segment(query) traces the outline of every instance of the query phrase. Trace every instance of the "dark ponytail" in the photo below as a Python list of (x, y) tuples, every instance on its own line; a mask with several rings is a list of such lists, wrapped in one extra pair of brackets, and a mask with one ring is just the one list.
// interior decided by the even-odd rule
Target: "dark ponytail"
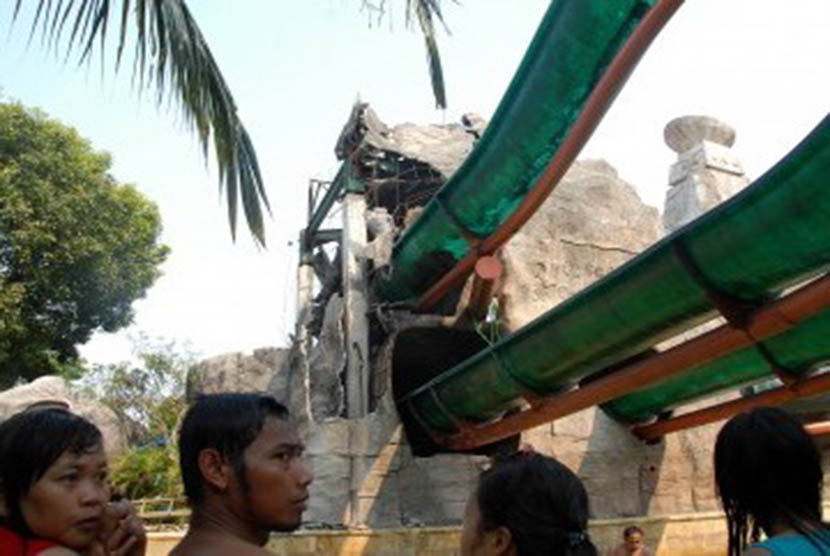
[(554, 459), (535, 453), (519, 452), (499, 461), (481, 475), (476, 495), (481, 518), (480, 525), (483, 532), (505, 526), (510, 532), (519, 556), (597, 556), (597, 551), (587, 534), (588, 510), (588, 497), (580, 479), (566, 467)]
[(718, 434), (714, 451), (715, 482), (727, 519), (729, 556), (736, 556), (742, 553), (750, 543), (759, 541), (761, 529), (770, 537), (774, 523), (784, 524), (803, 535), (821, 551), (830, 551), (830, 530), (821, 520), (821, 490), (823, 478), (820, 455), (811, 438), (797, 419), (779, 408), (757, 408), (748, 412), (737, 415), (727, 422)]

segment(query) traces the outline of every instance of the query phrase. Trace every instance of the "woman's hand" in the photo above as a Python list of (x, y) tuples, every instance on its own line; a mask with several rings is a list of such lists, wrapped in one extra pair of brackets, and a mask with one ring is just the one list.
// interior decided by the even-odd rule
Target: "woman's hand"
[(104, 523), (99, 540), (92, 549), (88, 552), (88, 556), (144, 556), (147, 542), (146, 533), (141, 519), (137, 516), (133, 507), (127, 500), (107, 503), (104, 513)]

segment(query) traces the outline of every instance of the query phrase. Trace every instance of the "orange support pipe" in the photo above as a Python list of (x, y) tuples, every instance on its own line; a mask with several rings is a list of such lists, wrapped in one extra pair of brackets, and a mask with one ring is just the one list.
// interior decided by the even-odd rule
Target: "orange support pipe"
[(823, 373), (816, 376), (799, 381), (788, 386), (783, 386), (754, 395), (716, 405), (662, 421), (647, 425), (635, 427), (632, 431), (643, 440), (654, 440), (666, 434), (711, 423), (729, 418), (738, 413), (757, 407), (779, 405), (786, 402), (815, 395), (830, 390), (830, 373)]
[[(536, 400), (530, 408), (492, 423), (468, 426), (455, 435), (433, 437), (436, 442), (456, 451), (468, 450), (506, 438), (525, 430), (615, 398), (637, 389), (645, 387), (721, 357), (731, 352), (782, 332), (824, 309), (830, 308), (830, 276), (825, 276), (757, 310), (751, 317), (745, 329), (735, 329), (727, 324), (665, 351), (635, 363), (569, 392)], [(799, 383), (792, 388), (802, 388)]]
[(470, 313), (477, 319), (483, 319), (486, 315), (491, 301), (495, 292), (498, 280), (502, 273), (502, 265), (496, 257), (490, 256), (479, 258), (475, 265), (474, 281), (470, 297), (469, 306)]
[(415, 307), (415, 312), (424, 312), (441, 300), (448, 292), (462, 283), (470, 273), (479, 257), (492, 254), (512, 237), (530, 218), (547, 198), (562, 178), (593, 132), (643, 54), (656, 36), (681, 5), (684, 0), (661, 0), (646, 15), (613, 60), (588, 98), (582, 111), (552, 159), (520, 205), (493, 233), (469, 251), (467, 255), (421, 296)]
[(830, 421), (820, 422), (812, 423), (805, 425), (805, 429), (806, 429), (808, 433), (815, 437), (830, 436)]

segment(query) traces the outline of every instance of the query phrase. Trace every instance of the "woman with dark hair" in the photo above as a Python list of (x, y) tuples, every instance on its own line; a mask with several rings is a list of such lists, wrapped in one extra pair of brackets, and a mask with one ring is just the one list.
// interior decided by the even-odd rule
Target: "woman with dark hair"
[(108, 554), (112, 556), (135, 556), (144, 554), (146, 541), (142, 525), (127, 503), (109, 503), (108, 466), (101, 433), (94, 424), (63, 409), (51, 408), (19, 413), (0, 424), (0, 556), (59, 556), (83, 553)]
[[(830, 555), (830, 529), (821, 521), (821, 492), (823, 477), (820, 455), (811, 438), (799, 421), (783, 410), (776, 408), (757, 408), (733, 417), (724, 425), (717, 437), (714, 456), (716, 486), (728, 521), (728, 556), (744, 554), (748, 556), (787, 555)], [(758, 543), (761, 530), (769, 539)]]
[(580, 479), (566, 467), (554, 459), (532, 452), (518, 452), (497, 462), (480, 476), (477, 488), (469, 500), (465, 514), (461, 542), (461, 556), (515, 555), (520, 556), (596, 556), (597, 552), (587, 535), (588, 497)]

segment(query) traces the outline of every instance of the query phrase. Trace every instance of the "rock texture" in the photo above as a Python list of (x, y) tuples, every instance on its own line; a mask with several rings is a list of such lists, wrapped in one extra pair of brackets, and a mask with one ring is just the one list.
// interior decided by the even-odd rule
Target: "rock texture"
[(604, 160), (586, 160), (576, 162), (550, 196), (526, 225), (503, 247), (501, 256), (505, 269), (502, 290), (502, 305), (509, 330), (517, 329), (619, 266), (660, 238), (661, 234), (658, 210), (642, 203), (632, 186), (620, 178), (614, 168)]
[(48, 405), (54, 403), (65, 405), (71, 411), (84, 417), (93, 423), (101, 430), (107, 451), (110, 456), (119, 454), (127, 448), (126, 432), (123, 425), (114, 412), (107, 407), (72, 390), (70, 384), (63, 378), (56, 376), (43, 376), (29, 383), (0, 392), (0, 422), (14, 414), (36, 405)]
[[(622, 180), (611, 165), (601, 160), (584, 160), (576, 163), (533, 218), (503, 249), (502, 258), (505, 264), (503, 299), (504, 317), (510, 329), (515, 330), (615, 269), (659, 239), (662, 235), (658, 211), (642, 203), (631, 185)], [(711, 473), (711, 449), (718, 426), (712, 426), (672, 435), (664, 442), (650, 446), (642, 443), (596, 408), (590, 408), (523, 433), (522, 440), (561, 460), (582, 478), (589, 493), (593, 517), (619, 517), (663, 513), (716, 510)]]
[(352, 112), (339, 137), (335, 149), (338, 159), (343, 159), (360, 149), (365, 149), (367, 154), (378, 161), (396, 156), (422, 162), (436, 170), (446, 179), (452, 175), (471, 150), (475, 140), (487, 124), (479, 115), (472, 113), (465, 114), (461, 124), (435, 125), (420, 125), (405, 123), (393, 126), (387, 126), (367, 103), (358, 102), (353, 108)]
[(348, 164), (351, 177), (366, 186), (366, 200), (368, 208), (384, 207), (400, 226), (408, 212), (427, 203), (444, 182), (454, 173), (469, 153), (485, 125), (485, 121), (475, 114), (465, 114), (461, 124), (433, 125), (419, 125), (408, 123), (392, 126), (387, 126), (367, 103), (358, 102), (354, 106), (337, 142), (335, 152), (338, 158)]
[(356, 528), (388, 528), (404, 526), (453, 524), (461, 521), (468, 496), (486, 460), (481, 457), (446, 455), (423, 458), (413, 458), (408, 447), (390, 395), (384, 395), (374, 412), (360, 419), (330, 419), (310, 424), (306, 436), (308, 462), (316, 477), (310, 488), (310, 505), (304, 517), (309, 526), (346, 526)]
[(316, 420), (341, 416), (344, 410), (345, 396), (342, 379), (346, 364), (346, 359), (344, 346), (343, 317), (343, 297), (334, 295), (329, 301), (326, 310), (321, 333), (318, 342), (311, 351), (308, 358), (310, 388), (309, 392), (312, 416)]
[(287, 350), (279, 348), (263, 348), (255, 350), (250, 356), (240, 353), (224, 354), (201, 361), (189, 371), (187, 379), (187, 397), (191, 398), (200, 393), (212, 393), (242, 391), (265, 391), (274, 374), (287, 357)]

